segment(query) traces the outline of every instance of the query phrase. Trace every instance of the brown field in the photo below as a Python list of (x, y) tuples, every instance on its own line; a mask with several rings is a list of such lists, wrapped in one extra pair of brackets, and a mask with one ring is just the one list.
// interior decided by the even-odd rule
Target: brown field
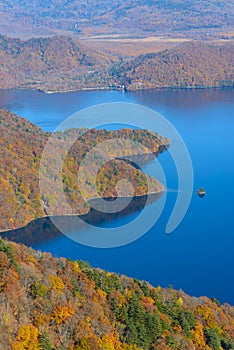
[(105, 51), (115, 55), (118, 55), (126, 57), (132, 57), (137, 56), (143, 54), (152, 53), (156, 53), (172, 47), (178, 44), (183, 42), (190, 41), (190, 39), (184, 38), (178, 38), (156, 37), (157, 36), (149, 37), (131, 37), (116, 35), (100, 35), (96, 36), (85, 37), (85, 41), (86, 45), (101, 51)]
[[(131, 37), (116, 35), (96, 35), (82, 38), (87, 46), (94, 49), (123, 57), (134, 57), (143, 54), (160, 52), (164, 50), (169, 49), (176, 46), (176, 45), (190, 41), (193, 41), (189, 38), (183, 38), (155, 37), (157, 36), (149, 37)], [(230, 39), (223, 39), (219, 38), (216, 40), (212, 40), (206, 41), (210, 43), (219, 45), (234, 41), (230, 35)]]

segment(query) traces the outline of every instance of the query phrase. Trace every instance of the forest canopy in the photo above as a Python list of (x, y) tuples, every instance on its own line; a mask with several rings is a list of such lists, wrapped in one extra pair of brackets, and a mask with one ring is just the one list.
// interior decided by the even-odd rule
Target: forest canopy
[(221, 350), (234, 349), (234, 308), (227, 304), (221, 305), (215, 298), (211, 299), (204, 297), (197, 298), (189, 296), (182, 291), (176, 291), (171, 287), (167, 288), (155, 287), (146, 282), (98, 269), (94, 269), (86, 262), (60, 258), (55, 259), (48, 253), (38, 252), (19, 244), (8, 242), (0, 239), (0, 324), (1, 328), (0, 337), (0, 349), (25, 350), (53, 350), (150, 350), (192, 349)]

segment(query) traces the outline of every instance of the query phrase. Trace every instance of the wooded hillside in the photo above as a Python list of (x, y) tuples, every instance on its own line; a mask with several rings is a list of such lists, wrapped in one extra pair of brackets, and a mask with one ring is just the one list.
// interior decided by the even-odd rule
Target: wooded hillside
[(90, 267), (88, 263), (81, 261), (73, 261), (62, 258), (58, 259), (53, 258), (49, 253), (38, 252), (21, 245), (0, 240), (0, 348), (6, 350), (107, 350), (177, 350), (226, 350), (234, 349), (234, 308), (227, 304), (221, 305), (217, 300), (204, 297), (197, 298), (189, 296), (182, 292), (169, 288), (154, 287), (145, 282)]
[(152, 88), (160, 88), (164, 87), (168, 88), (209, 87), (233, 87), (234, 83), (234, 44), (228, 44), (219, 46), (200, 42), (188, 42), (179, 45), (174, 48), (157, 53), (142, 55), (128, 62), (123, 64), (115, 70), (111, 69), (111, 73), (113, 76), (113, 81), (118, 81), (118, 84), (125, 84), (127, 90), (134, 90)]
[(172, 88), (205, 87), (232, 87), (234, 83), (234, 43), (221, 44), (214, 44), (196, 41), (186, 42), (156, 53), (149, 53), (133, 58), (105, 51), (103, 45), (101, 50), (94, 50), (91, 44), (84, 43), (73, 38), (59, 37), (31, 39), (27, 41), (0, 36), (0, 55), (1, 61), (0, 78), (0, 88), (10, 88), (37, 89), (48, 91), (86, 90), (93, 89), (122, 89), (123, 84), (127, 90), (132, 90), (167, 87)]

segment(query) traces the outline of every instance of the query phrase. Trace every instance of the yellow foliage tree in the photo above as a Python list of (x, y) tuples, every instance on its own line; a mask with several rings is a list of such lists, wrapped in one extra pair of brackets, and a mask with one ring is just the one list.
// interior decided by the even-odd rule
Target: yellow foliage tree
[(67, 305), (63, 306), (57, 305), (59, 306), (55, 307), (51, 316), (51, 319), (55, 321), (56, 324), (60, 324), (66, 321), (67, 318), (73, 315), (75, 311), (74, 310), (70, 303), (66, 306)]
[(101, 348), (104, 350), (116, 350), (116, 347), (115, 346), (112, 338), (106, 335), (104, 335), (101, 340)]
[(125, 350), (144, 350), (142, 348), (138, 348), (135, 344), (129, 344), (131, 345), (125, 344), (124, 344), (122, 349)]
[(106, 292), (100, 289), (97, 289), (97, 293), (99, 297), (100, 300), (105, 301), (106, 299)]
[(183, 298), (181, 297), (179, 297), (177, 301), (177, 304), (181, 306), (183, 305)]
[(212, 309), (208, 306), (206, 305), (201, 305), (197, 308), (197, 312), (199, 316), (201, 316), (206, 323), (208, 327), (213, 328), (213, 329), (218, 327), (218, 325), (213, 313)]
[(78, 273), (82, 272), (81, 271), (80, 267), (78, 262), (74, 262), (73, 268), (73, 272), (74, 271)]
[(62, 279), (56, 276), (50, 275), (49, 277), (51, 284), (52, 287), (58, 294), (62, 294), (62, 290), (64, 289), (64, 284), (62, 280), (60, 280)]
[(205, 348), (206, 344), (204, 337), (204, 333), (202, 323), (201, 325), (200, 323), (195, 326), (194, 330), (192, 330), (193, 339), (193, 343), (200, 349), (201, 349)]
[(12, 350), (39, 350), (39, 345), (38, 340), (39, 332), (37, 328), (32, 325), (23, 325), (19, 330), (16, 340), (12, 345)]

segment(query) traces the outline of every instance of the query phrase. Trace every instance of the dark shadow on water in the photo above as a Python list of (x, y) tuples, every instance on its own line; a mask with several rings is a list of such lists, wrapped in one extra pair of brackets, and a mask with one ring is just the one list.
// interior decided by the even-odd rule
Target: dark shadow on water
[[(121, 211), (114, 213), (104, 213), (98, 210), (93, 209), (87, 214), (78, 216), (80, 217), (79, 223), (75, 220), (76, 216), (66, 216), (56, 217), (56, 221), (58, 225), (62, 223), (61, 227), (65, 225), (68, 232), (82, 232), (85, 228), (85, 223), (98, 227), (115, 221), (117, 226), (118, 219), (126, 217), (132, 214), (139, 214), (146, 204), (148, 205), (158, 200), (162, 196), (163, 192), (160, 193), (152, 194), (147, 196), (133, 197), (129, 204)], [(25, 227), (1, 233), (1, 237), (15, 242), (22, 243), (28, 246), (32, 246), (51, 241), (59, 237), (63, 234), (53, 223), (49, 217), (48, 217), (35, 220), (31, 222)], [(126, 198), (122, 198), (123, 204), (126, 202)]]

